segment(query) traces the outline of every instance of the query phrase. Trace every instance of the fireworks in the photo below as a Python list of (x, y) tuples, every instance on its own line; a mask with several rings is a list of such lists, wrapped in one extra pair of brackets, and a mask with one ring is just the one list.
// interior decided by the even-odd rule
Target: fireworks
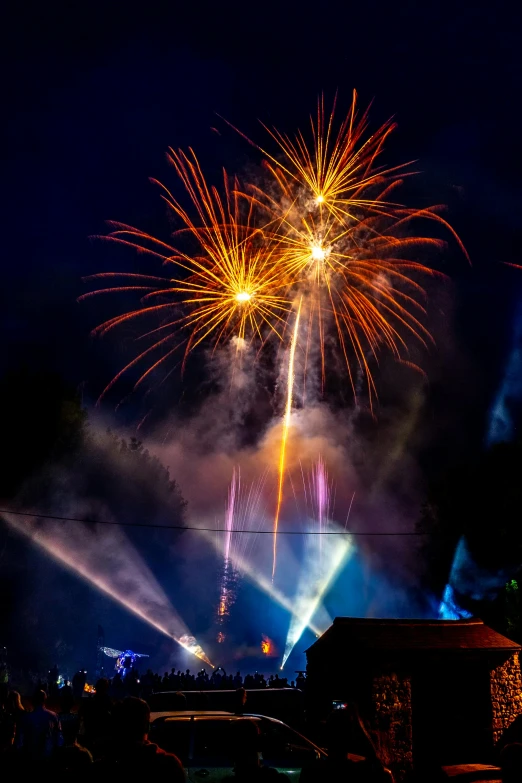
[(121, 326), (135, 322), (149, 325), (136, 338), (140, 349), (135, 357), (120, 370), (102, 392), (100, 400), (126, 372), (143, 367), (134, 385), (135, 390), (183, 346), (185, 360), (189, 352), (208, 339), (213, 340), (215, 348), (235, 335), (238, 351), (245, 341), (258, 339), (262, 342), (271, 334), (281, 339), (290, 305), (285, 293), (286, 287), (274, 259), (275, 247), (263, 241), (260, 231), (255, 227), (253, 209), (240, 198), (238, 180), (231, 182), (225, 172), (222, 193), (207, 184), (195, 155), (170, 150), (169, 160), (187, 189), (197, 222), (160, 182), (164, 202), (184, 227), (174, 234), (180, 243), (188, 236), (196, 251), (191, 255), (140, 230), (121, 223), (112, 223), (113, 231), (105, 239), (134, 248), (172, 268), (177, 277), (131, 273), (109, 272), (87, 277), (88, 282), (110, 281), (111, 285), (84, 294), (79, 300), (106, 293), (124, 292), (141, 294), (140, 306), (103, 322), (92, 333), (101, 337)]
[(294, 138), (266, 127), (281, 155), (272, 154), (261, 147), (272, 182), (263, 189), (256, 186), (250, 189), (252, 201), (268, 216), (264, 232), (277, 247), (277, 263), (295, 297), (297, 291), (303, 298), (303, 313), (309, 324), (307, 332), (307, 353), (312, 340), (320, 344), (323, 383), (325, 378), (325, 337), (332, 330), (336, 332), (338, 345), (344, 358), (354, 393), (356, 368), (365, 374), (370, 405), (376, 392), (369, 359), (376, 359), (381, 348), (389, 348), (398, 360), (406, 360), (408, 352), (406, 337), (411, 335), (425, 345), (431, 338), (423, 323), (425, 292), (419, 281), (421, 276), (438, 274), (410, 255), (431, 247), (439, 248), (446, 244), (441, 240), (405, 232), (409, 223), (423, 219), (440, 223), (460, 241), (449, 225), (440, 215), (441, 206), (410, 210), (392, 199), (405, 177), (412, 174), (407, 163), (390, 169), (378, 164), (386, 139), (396, 126), (389, 121), (368, 136), (368, 112), (358, 115), (355, 91), (350, 111), (335, 133), (335, 102), (331, 114), (327, 117), (323, 98), (318, 102), (317, 115), (311, 122), (310, 142), (299, 131)]
[(423, 219), (436, 221), (455, 234), (440, 214), (441, 206), (411, 210), (392, 200), (408, 171), (408, 164), (387, 168), (378, 164), (386, 139), (395, 127), (390, 121), (368, 135), (368, 111), (359, 116), (355, 92), (350, 110), (335, 132), (336, 105), (328, 116), (323, 99), (319, 100), (316, 119), (312, 119), (310, 141), (299, 131), (294, 138), (267, 127), (277, 150), (273, 153), (263, 150), (268, 178), (265, 187), (245, 185), (224, 173), (222, 190), (208, 184), (194, 152), (169, 151), (168, 159), (188, 193), (189, 208), (185, 208), (164, 185), (158, 184), (167, 207), (180, 226), (169, 243), (123, 223), (112, 223), (113, 231), (106, 239), (131, 247), (173, 269), (173, 277), (136, 273), (101, 273), (86, 280), (111, 284), (83, 295), (82, 299), (104, 293), (124, 292), (142, 295), (138, 306), (100, 324), (93, 333), (102, 336), (126, 324), (141, 323), (136, 356), (122, 368), (103, 391), (102, 396), (127, 372), (138, 371), (134, 388), (139, 387), (183, 347), (185, 356), (203, 341), (212, 340), (215, 347), (236, 335), (238, 347), (246, 340), (257, 340), (261, 347), (269, 337), (283, 340), (288, 317), (299, 300), (306, 323), (306, 351), (313, 340), (320, 344), (323, 382), (326, 367), (325, 336), (333, 329), (355, 393), (355, 368), (365, 374), (370, 403), (376, 392), (370, 364), (382, 347), (390, 349), (398, 360), (408, 360), (407, 334), (426, 344), (431, 339), (422, 321), (425, 294), (418, 277), (437, 273), (410, 255), (445, 244), (442, 240), (405, 232), (409, 223)]
[(263, 634), (261, 644), (261, 650), (262, 654), (268, 657), (274, 655), (274, 645), (272, 640), (267, 636)]
[[(104, 396), (125, 373), (137, 373), (134, 390), (150, 380), (182, 351), (182, 366), (192, 350), (208, 342), (215, 349), (234, 340), (238, 359), (243, 362), (245, 344), (256, 344), (255, 357), (271, 338), (281, 344), (278, 355), (288, 362), (280, 374), (286, 381), (281, 441), (277, 461), (277, 489), (273, 523), (272, 584), (276, 574), (278, 530), (284, 501), (286, 460), (296, 380), (296, 356), (301, 356), (303, 396), (306, 400), (306, 375), (320, 373), (322, 387), (326, 384), (329, 358), (342, 358), (355, 397), (364, 378), (370, 409), (378, 391), (372, 372), (382, 350), (390, 351), (396, 360), (414, 367), (408, 352), (411, 338), (426, 347), (432, 339), (424, 323), (426, 295), (422, 279), (443, 276), (426, 264), (423, 255), (446, 244), (441, 238), (426, 236), (417, 226), (426, 221), (446, 230), (466, 253), (458, 237), (442, 215), (442, 205), (412, 209), (399, 202), (398, 192), (406, 177), (415, 173), (409, 163), (390, 167), (381, 163), (385, 142), (396, 126), (390, 120), (370, 133), (368, 111), (359, 112), (355, 91), (347, 116), (339, 122), (336, 101), (329, 113), (321, 97), (307, 135), (299, 130), (294, 136), (264, 126), (270, 137), (271, 150), (254, 144), (264, 157), (265, 180), (252, 184), (224, 174), (221, 188), (208, 184), (194, 151), (169, 150), (168, 159), (187, 194), (186, 207), (166, 186), (156, 182), (177, 228), (168, 243), (126, 223), (113, 223), (108, 240), (130, 247), (172, 270), (172, 275), (106, 272), (87, 279), (108, 284), (81, 297), (120, 292), (141, 296), (137, 306), (100, 324), (93, 333), (102, 336), (126, 325), (136, 328), (136, 353), (101, 392)], [(231, 553), (239, 480), (234, 474), (227, 514), (223, 573), (217, 618), (227, 616), (234, 591), (234, 571), (230, 563), (245, 560), (244, 553)], [(331, 559), (331, 568), (319, 575), (316, 595), (322, 595), (328, 576), (346, 556), (346, 550)], [(318, 520), (321, 530), (327, 522), (327, 496), (319, 502)], [(324, 467), (318, 467), (317, 483), (325, 485)], [(326, 556), (320, 543), (320, 562)]]
[[(248, 552), (254, 544), (253, 536), (235, 535), (245, 530), (254, 531), (259, 528), (262, 516), (261, 503), (261, 494), (265, 479), (263, 475), (259, 481), (251, 484), (246, 491), (241, 486), (240, 468), (234, 468), (228, 494), (227, 505), (225, 513), (225, 523), (223, 553), (223, 568), (220, 583), (220, 595), (217, 610), (218, 622), (223, 625), (236, 598), (236, 590), (239, 577), (239, 571), (235, 564), (244, 560)], [(221, 629), (217, 637), (220, 644), (226, 637)]]

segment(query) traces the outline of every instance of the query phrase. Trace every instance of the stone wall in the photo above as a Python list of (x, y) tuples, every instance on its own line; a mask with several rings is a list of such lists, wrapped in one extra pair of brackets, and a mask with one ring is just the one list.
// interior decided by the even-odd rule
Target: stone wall
[(372, 724), (372, 734), (376, 742), (378, 754), (382, 761), (394, 772), (397, 780), (402, 780), (412, 767), (412, 720), (411, 679), (408, 675), (392, 674), (374, 677), (372, 685), (372, 698), (375, 710), (375, 714)]
[(495, 744), (504, 731), (518, 714), (522, 713), (522, 681), (519, 654), (515, 653), (503, 664), (493, 669), (490, 674), (490, 685), (492, 704), (492, 718), (493, 740)]

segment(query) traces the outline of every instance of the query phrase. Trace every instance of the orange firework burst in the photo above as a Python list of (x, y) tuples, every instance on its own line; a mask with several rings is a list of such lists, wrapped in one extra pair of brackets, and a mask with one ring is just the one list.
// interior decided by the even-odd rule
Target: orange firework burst
[(160, 323), (140, 334), (138, 341), (149, 341), (127, 365), (123, 367), (102, 392), (102, 398), (125, 373), (143, 362), (145, 367), (135, 384), (135, 389), (181, 347), (185, 346), (184, 359), (193, 348), (210, 338), (216, 346), (234, 336), (238, 351), (247, 340), (259, 339), (262, 343), (271, 333), (281, 338), (290, 304), (286, 297), (287, 281), (283, 281), (273, 257), (275, 246), (263, 240), (261, 232), (255, 227), (252, 203), (245, 211), (245, 199), (241, 199), (237, 180), (230, 181), (225, 172), (223, 193), (208, 185), (193, 150), (188, 154), (170, 149), (168, 158), (185, 186), (197, 216), (193, 218), (165, 187), (156, 181), (169, 208), (184, 225), (176, 234), (178, 238), (188, 233), (196, 245), (196, 253), (191, 255), (136, 228), (120, 223), (112, 223), (113, 231), (106, 239), (132, 247), (175, 268), (177, 277), (168, 278), (142, 274), (111, 272), (89, 276), (86, 281), (110, 280), (119, 283), (84, 294), (79, 300), (104, 293), (139, 292), (142, 296), (138, 307), (108, 320), (94, 329), (93, 334), (104, 335), (121, 325), (152, 316), (160, 319)]
[(261, 651), (263, 655), (269, 656), (273, 655), (274, 647), (272, 640), (267, 636), (263, 634), (261, 644)]
[(370, 357), (376, 358), (381, 347), (389, 348), (398, 360), (405, 361), (408, 353), (407, 335), (413, 336), (425, 345), (431, 338), (423, 323), (425, 291), (418, 279), (439, 274), (415, 258), (426, 248), (445, 246), (443, 240), (409, 233), (408, 225), (419, 219), (435, 221), (451, 232), (465, 253), (459, 238), (440, 213), (444, 208), (440, 205), (418, 209), (408, 208), (391, 199), (405, 177), (415, 173), (407, 170), (408, 164), (387, 168), (378, 164), (385, 140), (396, 126), (389, 121), (367, 137), (368, 109), (359, 117), (355, 91), (350, 111), (335, 132), (335, 104), (329, 117), (325, 112), (324, 99), (319, 99), (316, 119), (311, 118), (311, 144), (300, 131), (294, 138), (264, 126), (279, 148), (279, 158), (260, 147), (273, 182), (272, 187), (251, 187), (250, 198), (268, 217), (263, 233), (277, 246), (276, 256), (282, 277), (287, 280), (294, 299), (298, 293), (302, 298), (303, 317), (308, 323), (306, 343), (307, 353), (311, 340), (320, 339), (323, 382), (325, 373), (325, 336), (329, 327), (334, 326), (355, 394), (354, 368), (358, 367), (366, 376), (370, 405), (376, 391), (369, 362)]

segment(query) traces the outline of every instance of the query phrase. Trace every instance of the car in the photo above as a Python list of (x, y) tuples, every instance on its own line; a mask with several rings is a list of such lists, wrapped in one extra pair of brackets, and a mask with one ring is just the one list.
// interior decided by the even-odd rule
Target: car
[[(244, 711), (276, 718), (300, 731), (304, 721), (304, 695), (299, 689), (291, 688), (266, 688), (262, 689), (245, 689), (246, 703), (238, 702), (238, 691), (229, 689), (202, 690), (196, 691), (162, 691), (151, 694), (147, 697), (151, 712), (157, 712), (184, 709), (194, 711), (200, 711), (205, 710), (235, 712), (240, 708)], [(183, 696), (180, 704), (180, 692)]]
[(173, 711), (151, 712), (150, 721), (150, 740), (165, 750), (176, 754), (182, 762), (191, 783), (219, 783), (234, 770), (234, 724), (245, 719), (253, 720), (259, 727), (263, 763), (286, 774), (290, 781), (297, 783), (303, 766), (322, 758), (326, 759), (326, 753), (305, 737), (277, 719), (255, 714), (238, 714), (222, 711), (185, 711)]
[(497, 766), (482, 764), (464, 764), (460, 765), (443, 766), (442, 771), (446, 778), (457, 783), (485, 783), (489, 781), (489, 783), (501, 783), (501, 769)]

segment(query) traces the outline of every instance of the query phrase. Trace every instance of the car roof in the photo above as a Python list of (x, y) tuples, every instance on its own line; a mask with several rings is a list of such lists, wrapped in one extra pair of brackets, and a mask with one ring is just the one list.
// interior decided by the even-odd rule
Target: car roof
[(153, 711), (150, 713), (151, 721), (159, 717), (177, 717), (181, 718), (200, 717), (239, 717), (233, 713), (224, 711), (205, 711), (183, 710), (177, 710), (175, 711), (169, 710), (167, 711)]
[[(183, 690), (155, 691), (153, 695), (171, 695), (181, 693), (194, 694), (192, 693), (217, 694), (226, 694), (237, 693), (237, 689), (219, 689)], [(268, 688), (247, 688), (245, 689), (247, 693), (279, 693), (283, 691), (290, 692), (302, 693), (300, 689), (288, 687), (282, 688), (266, 687)]]

